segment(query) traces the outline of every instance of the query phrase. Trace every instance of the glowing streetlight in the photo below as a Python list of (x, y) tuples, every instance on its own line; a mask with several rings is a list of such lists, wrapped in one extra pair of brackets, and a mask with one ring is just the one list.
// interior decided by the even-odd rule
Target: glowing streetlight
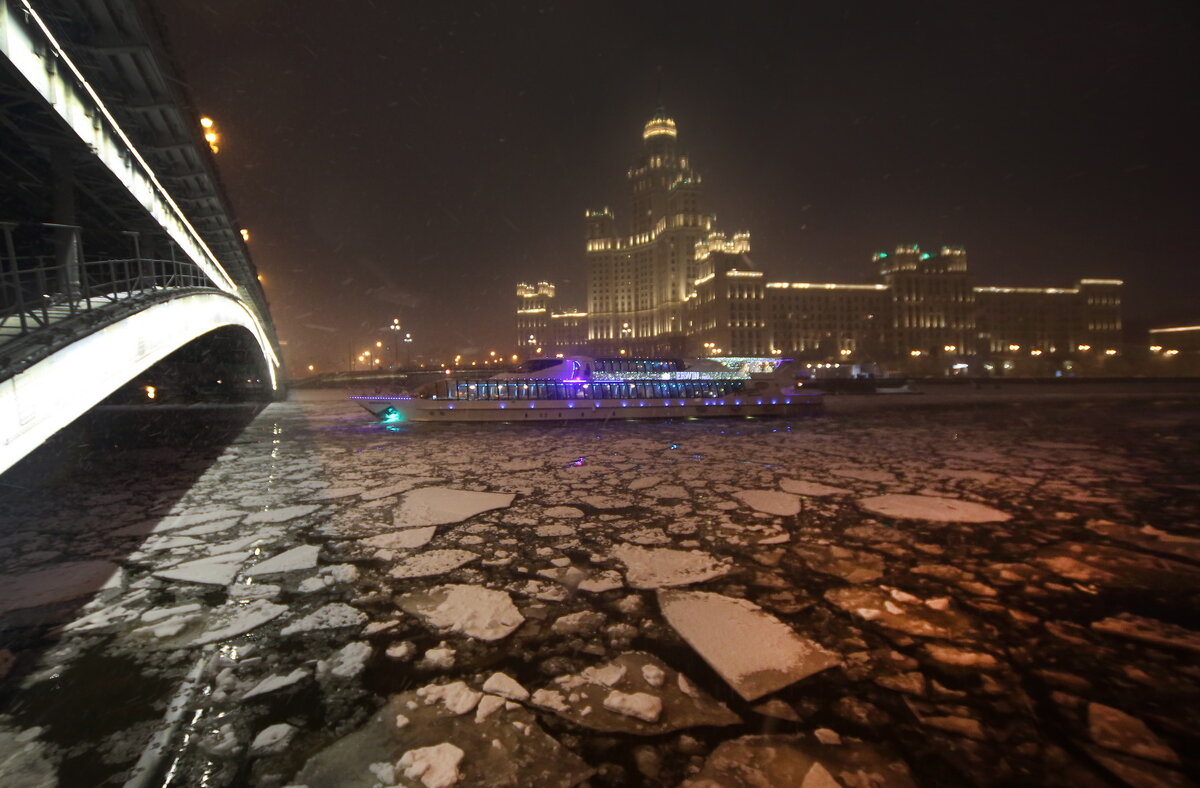
[(204, 131), (203, 136), (209, 146), (211, 151), (215, 154), (219, 152), (219, 145), (220, 137), (215, 123), (211, 117), (204, 116), (200, 118), (200, 125)]
[(249, 242), (250, 238), (250, 231), (246, 228), (241, 228), (239, 232), (242, 238), (243, 242)]
[(314, 372), (315, 370), (315, 365), (310, 363), (307, 367), (307, 368), (309, 372)]

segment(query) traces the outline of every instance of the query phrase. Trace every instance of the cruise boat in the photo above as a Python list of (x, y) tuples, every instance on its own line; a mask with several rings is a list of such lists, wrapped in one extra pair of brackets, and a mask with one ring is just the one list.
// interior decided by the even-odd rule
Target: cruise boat
[(521, 421), (547, 421), (796, 415), (810, 410), (821, 403), (821, 392), (805, 388), (792, 364), (774, 359), (741, 359), (732, 364), (713, 359), (699, 359), (689, 362), (676, 359), (602, 358), (572, 357), (529, 360), (515, 370), (483, 378), (450, 377), (425, 384), (411, 396), (357, 396), (351, 398), (384, 422)]

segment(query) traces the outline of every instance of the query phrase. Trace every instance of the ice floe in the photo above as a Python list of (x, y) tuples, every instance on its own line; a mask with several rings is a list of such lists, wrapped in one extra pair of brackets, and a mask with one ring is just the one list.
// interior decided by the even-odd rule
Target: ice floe
[[(580, 673), (560, 676), (532, 695), (531, 703), (551, 711), (576, 724), (599, 731), (654, 735), (699, 726), (719, 726), (737, 724), (741, 719), (725, 706), (700, 690), (686, 678), (652, 655), (641, 652), (628, 652), (607, 663), (589, 668)], [(647, 680), (646, 666), (653, 667), (649, 675), (657, 679), (657, 683)]]
[(699, 773), (682, 784), (681, 788), (757, 788), (791, 786), (798, 788), (841, 788), (846, 785), (861, 788), (917, 788), (905, 763), (871, 746), (859, 743), (827, 745), (802, 736), (763, 735), (742, 737), (721, 743), (708, 758)]
[(893, 589), (857, 586), (829, 589), (824, 596), (829, 602), (861, 619), (912, 635), (950, 639), (971, 632), (972, 624), (968, 617), (936, 600), (923, 601), (912, 595)]
[(1099, 746), (1129, 755), (1173, 765), (1180, 764), (1179, 756), (1156, 736), (1142, 721), (1118, 709), (1098, 703), (1089, 703), (1087, 709), (1088, 729), (1091, 739)]
[(358, 626), (367, 620), (366, 614), (356, 608), (341, 602), (336, 602), (325, 605), (285, 626), (281, 631), (282, 636), (298, 634), (321, 630), (338, 629), (343, 627)]
[(997, 509), (983, 504), (957, 499), (922, 495), (888, 494), (860, 499), (858, 504), (864, 509), (873, 513), (896, 518), (949, 522), (987, 523), (1008, 521), (1012, 516)]
[(280, 690), (293, 685), (299, 682), (309, 675), (308, 671), (302, 668), (298, 668), (287, 674), (268, 676), (242, 695), (242, 700), (246, 700)]
[(850, 494), (849, 490), (819, 483), (788, 478), (784, 478), (779, 481), (780, 488), (786, 492), (803, 496), (820, 497)]
[(320, 509), (320, 505), (295, 505), (274, 509), (270, 509), (263, 511), (252, 513), (246, 516), (244, 523), (248, 525), (252, 524), (285, 522), (303, 517)]
[(1115, 616), (1109, 617), (1093, 622), (1090, 628), (1104, 633), (1160, 646), (1178, 648), (1200, 654), (1200, 633), (1180, 626), (1128, 613), (1122, 613)]
[(489, 641), (502, 639), (510, 634), (525, 621), (507, 593), (480, 586), (451, 584), (433, 587), (429, 590), (405, 595), (398, 600), (402, 610), (419, 617), (432, 627), (443, 632), (453, 632)]
[(397, 563), (390, 571), (391, 577), (399, 579), (417, 578), (444, 574), (480, 558), (479, 554), (469, 551), (457, 549), (439, 549), (413, 555)]
[(487, 511), (509, 507), (514, 498), (514, 494), (482, 492), (438, 487), (425, 487), (406, 493), (394, 513), (394, 525), (399, 528), (431, 526), (460, 522)]
[(277, 618), (287, 611), (287, 606), (261, 600), (255, 600), (244, 604), (238, 603), (224, 605), (214, 609), (208, 618), (208, 626), (206, 630), (191, 641), (191, 645), (202, 645), (229, 639), (250, 631)]
[[(429, 767), (409, 779), (408, 785), (431, 787), (440, 783), (425, 781), (434, 774), (445, 774), (446, 785), (490, 786), (496, 788), (523, 788), (534, 785), (547, 788), (570, 788), (588, 779), (595, 770), (540, 729), (536, 716), (516, 704), (498, 706), (482, 719), (455, 713), (426, 691), (417, 690), (392, 696), (366, 724), (311, 757), (292, 781), (310, 788), (339, 788), (380, 785), (380, 774), (397, 780), (417, 763), (454, 763), (454, 774), (448, 770), (431, 772)], [(379, 767), (395, 765), (393, 772)], [(430, 753), (418, 757), (409, 753)]]
[(632, 588), (651, 589), (705, 582), (729, 574), (730, 567), (706, 553), (696, 550), (687, 551), (644, 548), (632, 545), (619, 545), (614, 547), (611, 554), (626, 565), (626, 581)]
[(310, 569), (316, 567), (320, 548), (315, 545), (303, 545), (291, 549), (272, 557), (245, 570), (244, 575), (252, 577)]
[(250, 752), (254, 755), (264, 755), (280, 753), (287, 749), (297, 732), (297, 728), (287, 723), (277, 723), (262, 730), (256, 735), (250, 746)]
[(665, 619), (700, 656), (746, 700), (753, 700), (840, 663), (840, 657), (811, 640), (799, 636), (792, 629), (751, 602), (714, 593), (664, 589), (657, 591), (659, 606)]
[(761, 490), (745, 490), (736, 492), (735, 496), (744, 503), (757, 511), (778, 516), (793, 516), (799, 513), (801, 508), (800, 498), (795, 494), (773, 490), (759, 489)]
[(426, 526), (403, 529), (373, 536), (361, 540), (363, 544), (380, 549), (412, 549), (426, 545), (435, 535), (437, 526)]

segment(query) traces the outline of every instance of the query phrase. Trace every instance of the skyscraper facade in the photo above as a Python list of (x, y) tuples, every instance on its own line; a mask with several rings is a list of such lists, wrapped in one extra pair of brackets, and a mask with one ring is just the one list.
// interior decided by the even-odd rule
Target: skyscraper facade
[(687, 333), (685, 305), (701, 272), (695, 248), (712, 230), (714, 217), (704, 211), (702, 178), (691, 166), (687, 155), (679, 150), (676, 123), (660, 108), (643, 128), (641, 157), (627, 172), (629, 191), (628, 232), (619, 232), (617, 219), (610, 208), (586, 211), (589, 343), (597, 353), (615, 353), (622, 349), (640, 355), (680, 354), (684, 350)]
[(1020, 356), (1040, 362), (1065, 361), (1085, 353), (1116, 355), (1121, 340), (1121, 280), (1083, 278), (1071, 287), (975, 286), (970, 277), (965, 249), (951, 245), (927, 253), (914, 243), (872, 255), (871, 282), (858, 284), (769, 281), (750, 257), (750, 234), (742, 231), (729, 237), (714, 229), (715, 217), (705, 211), (702, 179), (679, 148), (676, 123), (660, 108), (643, 128), (640, 159), (627, 171), (630, 202), (627, 232), (619, 232), (617, 217), (609, 207), (586, 211), (587, 312), (553, 310), (553, 284), (519, 285), (518, 332), (521, 347), (546, 345), (547, 352), (588, 352), (594, 355), (679, 356), (689, 355), (780, 356), (815, 362), (912, 362), (958, 370), (991, 359), (1011, 370)]

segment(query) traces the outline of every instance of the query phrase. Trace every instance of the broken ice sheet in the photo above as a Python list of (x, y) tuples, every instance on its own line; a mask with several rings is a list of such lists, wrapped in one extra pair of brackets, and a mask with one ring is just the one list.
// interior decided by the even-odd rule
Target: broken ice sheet
[(732, 569), (708, 554), (697, 550), (685, 551), (666, 549), (651, 549), (625, 544), (614, 547), (611, 554), (627, 566), (626, 579), (631, 588), (650, 589), (699, 583), (721, 577), (729, 573)]
[(209, 617), (209, 626), (205, 631), (191, 641), (190, 645), (202, 645), (228, 639), (250, 631), (280, 616), (287, 610), (287, 606), (260, 600), (255, 600), (245, 604), (236, 603), (224, 605), (213, 609)]
[(1148, 525), (1138, 528), (1107, 522), (1097, 522), (1086, 525), (1090, 530), (1107, 537), (1132, 544), (1140, 548), (1168, 554), (1194, 561), (1200, 561), (1200, 539), (1174, 534), (1154, 528)]
[(741, 723), (739, 716), (705, 693), (680, 674), (652, 655), (641, 652), (628, 652), (607, 663), (589, 668), (578, 674), (559, 676), (532, 697), (534, 703), (542, 702), (543, 707), (578, 725), (600, 731), (655, 735), (697, 726), (721, 726)]
[(844, 786), (868, 786), (872, 788), (917, 788), (905, 763), (868, 744), (856, 743), (825, 745), (803, 736), (761, 735), (741, 737), (721, 743), (709, 756), (699, 774), (683, 782), (680, 788), (758, 788), (784, 786), (799, 788), (840, 788)]
[(839, 577), (851, 583), (869, 582), (882, 577), (885, 569), (885, 562), (879, 555), (870, 552), (845, 548), (834, 545), (803, 544), (794, 546), (793, 551), (804, 560), (810, 569)]
[(849, 494), (850, 490), (814, 482), (797, 480), (789, 478), (784, 478), (779, 481), (780, 488), (786, 492), (799, 495), (814, 497), (842, 495)]
[(480, 558), (478, 554), (470, 551), (455, 549), (440, 549), (412, 555), (396, 564), (390, 571), (391, 577), (399, 579), (417, 578), (443, 574), (465, 565)]
[[(541, 729), (534, 714), (520, 707), (498, 707), (483, 719), (464, 713), (456, 713), (428, 692), (412, 691), (393, 696), (365, 725), (312, 756), (291, 782), (313, 788), (373, 788), (381, 783), (368, 764), (383, 762), (394, 764), (407, 752), (449, 743), (464, 753), (457, 767), (461, 773), (460, 785), (496, 788), (525, 788), (532, 785), (549, 788), (569, 788), (588, 779), (594, 771), (571, 751), (564, 748)], [(420, 782), (412, 781), (403, 784), (417, 786)]]
[(693, 649), (746, 700), (754, 700), (839, 663), (840, 657), (811, 640), (799, 636), (792, 629), (751, 602), (714, 593), (663, 589), (657, 592), (659, 605), (665, 619)]
[(958, 499), (922, 495), (888, 494), (861, 499), (857, 502), (863, 509), (876, 514), (897, 518), (949, 522), (983, 523), (1008, 521), (1012, 516), (986, 505)]
[(405, 528), (457, 523), (486, 511), (508, 507), (514, 498), (514, 494), (482, 492), (436, 487), (425, 487), (406, 493), (394, 513), (394, 523), (397, 528)]
[(361, 543), (375, 548), (392, 550), (399, 549), (411, 549), (424, 546), (433, 538), (436, 532), (436, 526), (410, 528), (394, 531), (363, 539)]
[(365, 622), (368, 617), (363, 612), (345, 603), (335, 602), (326, 605), (301, 618), (294, 621), (283, 628), (280, 633), (284, 636), (320, 630), (336, 629), (351, 626), (358, 626)]
[(1200, 633), (1180, 626), (1128, 613), (1122, 613), (1091, 623), (1092, 629), (1103, 633), (1162, 646), (1180, 648), (1200, 654)]
[(924, 601), (910, 594), (894, 589), (855, 586), (830, 589), (825, 594), (826, 600), (840, 608), (865, 620), (912, 635), (952, 639), (968, 633), (972, 630), (971, 620), (965, 615), (955, 610), (937, 608), (944, 607), (942, 599)]
[(257, 576), (302, 570), (316, 567), (320, 547), (313, 545), (302, 545), (274, 556), (246, 570), (244, 574), (248, 576)]
[(288, 674), (267, 676), (243, 695), (241, 700), (247, 700), (254, 697), (270, 693), (293, 685), (308, 676), (308, 670), (301, 668), (297, 668)]
[(1104, 545), (1075, 542), (1063, 542), (1040, 549), (1031, 562), (1069, 579), (1119, 588), (1146, 588), (1175, 593), (1200, 590), (1200, 569), (1180, 561)]
[(410, 490), (420, 484), (427, 483), (436, 479), (429, 477), (414, 477), (390, 484), (372, 488), (361, 493), (361, 500), (370, 501), (399, 494)]
[(757, 511), (778, 516), (793, 516), (799, 513), (801, 507), (800, 498), (795, 494), (773, 490), (744, 490), (734, 493), (736, 497), (744, 503)]
[(185, 562), (168, 569), (153, 573), (156, 578), (203, 584), (226, 586), (230, 584), (236, 576), (242, 564), (249, 556), (250, 552), (239, 552), (219, 555)]
[(510, 634), (524, 622), (524, 618), (513, 603), (507, 593), (479, 586), (451, 584), (433, 587), (427, 591), (407, 594), (398, 599), (399, 606), (406, 612), (419, 617), (432, 627), (442, 632), (452, 632), (489, 641), (499, 640)]
[(318, 505), (295, 505), (276, 509), (271, 509), (250, 514), (245, 519), (245, 524), (270, 523), (283, 522), (299, 518), (312, 513), (322, 508)]

